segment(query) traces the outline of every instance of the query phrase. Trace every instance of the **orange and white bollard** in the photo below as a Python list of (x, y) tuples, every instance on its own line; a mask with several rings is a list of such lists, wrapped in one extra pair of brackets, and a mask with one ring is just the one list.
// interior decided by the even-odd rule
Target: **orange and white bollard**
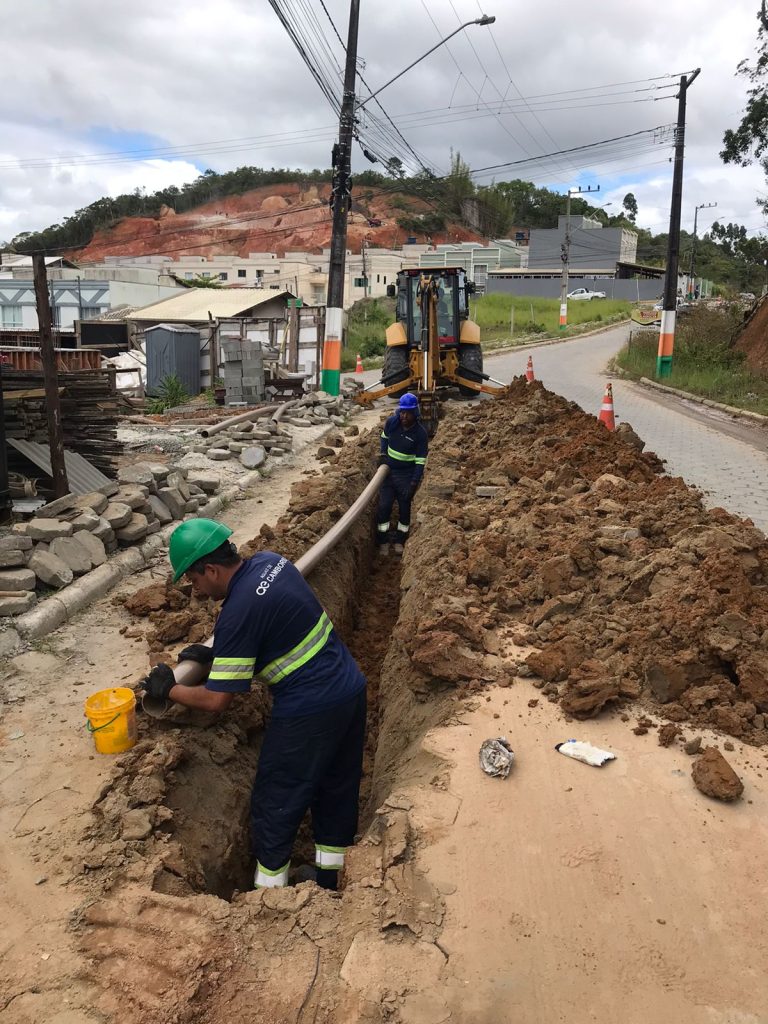
[(358, 352), (357, 357), (355, 371), (356, 374), (362, 374), (364, 371), (361, 356)]
[(612, 386), (610, 382), (606, 386), (606, 388), (598, 419), (605, 425), (608, 430), (615, 431), (615, 422), (613, 401), (612, 392)]
[(535, 380), (534, 370), (533, 365), (532, 356), (529, 355), (526, 369), (525, 373), (525, 377), (527, 382), (531, 382)]

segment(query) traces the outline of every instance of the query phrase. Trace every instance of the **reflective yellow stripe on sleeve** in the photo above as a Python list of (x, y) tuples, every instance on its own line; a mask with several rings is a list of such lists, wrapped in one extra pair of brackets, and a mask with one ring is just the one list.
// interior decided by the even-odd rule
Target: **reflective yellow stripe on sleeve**
[(255, 667), (255, 658), (215, 658), (208, 677), (210, 681), (241, 680), (251, 681)]

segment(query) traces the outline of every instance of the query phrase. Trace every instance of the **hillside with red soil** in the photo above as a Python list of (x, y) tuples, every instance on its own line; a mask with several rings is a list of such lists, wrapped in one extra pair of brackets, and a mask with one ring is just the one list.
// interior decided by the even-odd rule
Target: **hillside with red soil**
[(735, 348), (745, 353), (747, 364), (753, 373), (764, 376), (768, 374), (768, 302), (764, 298), (757, 305), (752, 313), (747, 319), (743, 328), (735, 341)]
[[(70, 252), (71, 258), (81, 261), (99, 261), (109, 256), (139, 256), (167, 254), (177, 258), (186, 255), (235, 255), (243, 257), (256, 252), (273, 252), (281, 256), (290, 251), (320, 251), (330, 245), (331, 230), (330, 187), (328, 183), (303, 187), (299, 182), (266, 186), (245, 193), (215, 199), (181, 215), (166, 206), (156, 217), (125, 217), (112, 227), (97, 231), (88, 247)], [(410, 234), (397, 225), (397, 217), (435, 213), (435, 207), (421, 199), (370, 187), (354, 188), (348, 230), (348, 249), (359, 253), (363, 240), (377, 247), (400, 246)], [(430, 234), (433, 242), (479, 241), (481, 237), (461, 225), (448, 223), (445, 231)], [(380, 221), (380, 226), (370, 226), (370, 220)], [(426, 241), (426, 235), (417, 235), (419, 242)]]

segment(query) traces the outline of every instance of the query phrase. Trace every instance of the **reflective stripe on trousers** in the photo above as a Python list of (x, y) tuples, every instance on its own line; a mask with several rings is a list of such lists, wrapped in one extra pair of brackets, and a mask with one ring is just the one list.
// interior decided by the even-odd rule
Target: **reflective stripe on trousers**
[(282, 887), (287, 886), (290, 862), (286, 863), (283, 867), (274, 871), (266, 868), (258, 861), (254, 882), (255, 888), (265, 888)]
[(344, 865), (344, 860), (346, 847), (341, 847), (316, 844), (315, 849), (315, 866), (320, 869), (339, 871)]

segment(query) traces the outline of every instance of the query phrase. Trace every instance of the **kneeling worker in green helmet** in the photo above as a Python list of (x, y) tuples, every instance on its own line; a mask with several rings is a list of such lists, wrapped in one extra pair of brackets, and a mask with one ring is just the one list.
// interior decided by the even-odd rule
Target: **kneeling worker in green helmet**
[(196, 594), (223, 601), (215, 627), (213, 648), (198, 643), (182, 651), (178, 660), (194, 660), (209, 669), (204, 687), (176, 685), (171, 667), (157, 664), (143, 681), (145, 691), (154, 698), (169, 699), (187, 707), (218, 713), (228, 708), (237, 693), (249, 692), (254, 677), (268, 685), (273, 695), (272, 716), (265, 733), (251, 799), (251, 837), (256, 863), (255, 887), (278, 887), (288, 883), (289, 859), (297, 831), (307, 810), (311, 811), (316, 848), (317, 883), (334, 890), (347, 847), (353, 844), (358, 822), (358, 803), (366, 719), (366, 680), (308, 584), (289, 560), (268, 550), (243, 560), (230, 540), (231, 529), (207, 519), (191, 519), (179, 525), (170, 537), (169, 554), (176, 582), (183, 576), (190, 581)]

